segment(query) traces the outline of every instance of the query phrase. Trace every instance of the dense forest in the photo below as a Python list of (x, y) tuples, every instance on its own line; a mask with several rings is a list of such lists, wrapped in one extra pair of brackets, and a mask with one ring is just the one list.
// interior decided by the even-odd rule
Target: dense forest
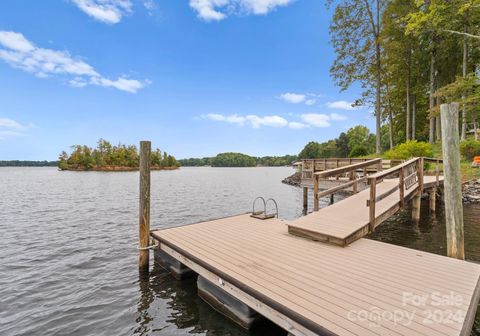
[[(64, 151), (59, 155), (58, 167), (63, 170), (133, 170), (138, 169), (139, 163), (139, 153), (136, 145), (126, 145), (120, 144), (112, 147), (111, 143), (101, 138), (97, 143), (97, 147), (93, 148), (83, 145), (76, 145), (72, 146), (72, 151), (69, 155)], [(165, 152), (161, 152), (159, 148), (151, 152), (151, 165), (152, 169), (171, 169), (179, 167), (179, 164), (173, 156)]]
[(242, 167), (265, 166), (286, 166), (290, 165), (297, 160), (297, 156), (295, 155), (276, 156), (254, 157), (239, 153), (221, 153), (214, 157), (196, 158), (181, 159), (179, 162), (182, 166), (205, 166), (228, 167)]
[(17, 160), (2, 160), (4, 161), (0, 161), (0, 167), (47, 167), (56, 166), (58, 165), (58, 161), (39, 161)]
[(353, 105), (374, 106), (376, 121), (375, 152), (379, 153), (383, 150), (409, 140), (419, 140), (434, 143), (440, 140), (441, 128), (439, 114), (439, 104), (455, 101), (461, 104), (461, 137), (464, 141), (469, 131), (477, 136), (476, 130), (480, 111), (480, 0), (347, 0), (335, 1), (329, 0), (328, 4), (335, 7), (330, 29), (332, 45), (337, 56), (331, 68), (331, 75), (342, 91), (355, 84), (361, 84), (362, 94)]

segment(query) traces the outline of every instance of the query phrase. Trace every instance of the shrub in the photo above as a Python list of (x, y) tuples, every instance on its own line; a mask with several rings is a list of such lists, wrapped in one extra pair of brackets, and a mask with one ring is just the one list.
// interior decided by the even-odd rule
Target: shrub
[(424, 142), (419, 142), (415, 140), (411, 140), (401, 144), (386, 152), (385, 151), (384, 157), (387, 159), (393, 159), (406, 160), (415, 157), (433, 157), (433, 148), (431, 144)]
[(349, 157), (359, 157), (368, 155), (369, 153), (368, 149), (363, 145), (355, 145), (352, 149), (349, 154)]
[(460, 151), (462, 156), (467, 160), (473, 160), (474, 155), (475, 156), (480, 156), (480, 141), (476, 141), (472, 139), (460, 142)]

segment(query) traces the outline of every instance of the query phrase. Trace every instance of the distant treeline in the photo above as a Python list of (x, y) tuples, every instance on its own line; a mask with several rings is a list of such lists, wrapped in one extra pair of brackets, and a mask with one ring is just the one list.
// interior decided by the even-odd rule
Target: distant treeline
[(239, 153), (221, 153), (214, 157), (196, 158), (191, 158), (179, 160), (179, 161), (182, 166), (202, 166), (225, 167), (243, 167), (266, 166), (285, 166), (290, 165), (297, 160), (297, 156), (295, 155), (276, 156), (254, 157)]
[[(72, 146), (72, 151), (69, 155), (64, 151), (59, 155), (58, 167), (63, 170), (133, 170), (138, 169), (139, 163), (139, 153), (136, 145), (126, 145), (120, 144), (112, 147), (111, 143), (101, 138), (97, 143), (97, 147), (93, 148), (83, 145), (76, 145)], [(161, 153), (160, 149), (152, 150), (151, 157), (151, 163), (152, 169), (170, 169), (179, 167), (179, 164), (175, 157), (165, 152)]]
[(43, 167), (56, 166), (58, 165), (58, 161), (37, 161), (17, 160), (3, 160), (5, 161), (0, 161), (0, 167)]

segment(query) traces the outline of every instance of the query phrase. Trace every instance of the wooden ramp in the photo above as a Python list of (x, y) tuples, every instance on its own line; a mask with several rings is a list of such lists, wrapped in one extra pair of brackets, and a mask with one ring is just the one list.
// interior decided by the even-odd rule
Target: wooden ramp
[[(419, 217), (420, 197), (425, 190), (438, 188), (443, 182), (443, 177), (439, 174), (440, 159), (414, 158), (388, 169), (378, 171), (373, 174), (367, 174), (371, 166), (378, 167), (382, 163), (381, 159), (373, 159), (319, 172), (313, 173), (314, 212), (292, 222), (288, 226), (288, 231), (292, 234), (316, 240), (341, 246), (345, 246), (375, 230), (375, 228), (405, 205), (411, 198), (416, 197), (415, 207), (418, 207), (416, 213)], [(338, 203), (319, 210), (319, 198), (329, 196), (333, 202), (333, 193), (351, 188), (353, 195), (344, 199)], [(341, 176), (348, 177), (347, 182), (323, 191), (318, 190), (323, 180), (334, 179), (339, 180)], [(435, 176), (424, 176), (425, 163), (435, 163)], [(368, 188), (359, 192), (360, 183), (367, 183)], [(304, 189), (304, 212), (307, 207), (306, 203), (307, 198)], [(358, 171), (362, 173), (360, 177)]]
[[(370, 232), (370, 214), (367, 202), (370, 198), (370, 189), (366, 189), (339, 202), (302, 217), (288, 224), (288, 229), (289, 233), (310, 238), (316, 240), (343, 246), (347, 245), (360, 238), (366, 235)], [(376, 227), (393, 214), (400, 209), (400, 190), (395, 188), (399, 183), (399, 178), (385, 179), (376, 185), (376, 190), (377, 194), (384, 194), (394, 190), (391, 194), (382, 199), (375, 207), (375, 222), (374, 227)], [(404, 201), (406, 202), (418, 192), (418, 184), (417, 182), (404, 191)], [(425, 176), (423, 182), (425, 190), (436, 186), (437, 182), (435, 176)], [(439, 177), (439, 183), (443, 183), (443, 177)]]
[[(175, 228), (152, 231), (151, 236), (159, 242), (159, 248), (294, 335), (369, 335), (442, 336), (469, 335), (476, 311), (479, 294), (480, 265), (366, 239), (361, 239), (345, 248), (317, 242), (288, 234), (286, 222), (278, 219), (258, 220), (247, 214)], [(456, 299), (439, 301), (442, 297)]]

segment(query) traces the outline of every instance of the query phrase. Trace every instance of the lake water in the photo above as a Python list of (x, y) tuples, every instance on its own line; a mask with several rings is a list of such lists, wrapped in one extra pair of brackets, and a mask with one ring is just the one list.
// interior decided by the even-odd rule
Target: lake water
[[(153, 267), (149, 277), (140, 277), (137, 266), (138, 204), (138, 173), (61, 172), (53, 168), (0, 168), (0, 335), (210, 335), (249, 335), (247, 333), (215, 312), (198, 298), (194, 281), (177, 282), (162, 268)], [(292, 219), (302, 215), (302, 189), (281, 184), (281, 180), (293, 172), (291, 168), (183, 168), (176, 171), (152, 171), (151, 228), (165, 228), (250, 211), (253, 199), (258, 196), (272, 197), (278, 201), (280, 218)], [(434, 216), (428, 216), (428, 204), (423, 203), (421, 223), (413, 225), (406, 210), (382, 225), (371, 238), (391, 243), (441, 254), (446, 254), (445, 231), (442, 209)], [(469, 260), (480, 262), (480, 206), (470, 205), (465, 207), (466, 255)], [(477, 318), (472, 335), (480, 335), (480, 314)], [(269, 334), (278, 334), (277, 330), (270, 330)], [(266, 331), (259, 331), (257, 335), (266, 335)]]

